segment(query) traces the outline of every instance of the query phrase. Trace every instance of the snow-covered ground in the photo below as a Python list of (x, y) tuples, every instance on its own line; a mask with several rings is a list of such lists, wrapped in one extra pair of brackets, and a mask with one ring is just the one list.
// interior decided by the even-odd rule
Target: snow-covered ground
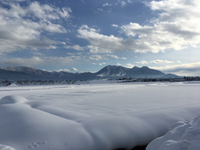
[[(178, 83), (113, 83), (95, 84), (95, 82), (91, 82), (83, 85), (62, 85), (40, 86), (20, 86), (0, 87), (0, 150), (13, 150), (12, 148), (19, 150), (26, 150), (30, 149), (41, 150), (111, 150), (117, 148), (132, 148), (137, 145), (143, 145), (148, 143), (154, 139), (167, 133), (162, 139), (156, 139), (148, 146), (147, 150), (158, 150), (161, 146), (173, 143), (181, 143), (178, 141), (186, 141), (178, 136), (181, 134), (176, 134), (180, 129), (184, 125), (183, 132), (185, 134), (186, 126), (199, 124), (198, 121), (186, 121), (200, 114), (200, 82)], [(195, 129), (199, 132), (200, 125)], [(176, 145), (169, 150), (176, 149)], [(174, 123), (178, 121), (184, 121), (181, 123)], [(167, 134), (170, 126), (171, 131)], [(169, 139), (173, 137), (177, 138), (171, 139), (171, 143)], [(183, 144), (187, 145), (187, 142), (182, 142)]]

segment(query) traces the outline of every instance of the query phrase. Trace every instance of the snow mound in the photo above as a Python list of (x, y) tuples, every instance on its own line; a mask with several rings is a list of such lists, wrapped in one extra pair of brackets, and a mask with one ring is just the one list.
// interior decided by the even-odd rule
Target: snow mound
[(10, 96), (3, 97), (0, 101), (0, 105), (5, 104), (22, 103), (28, 102), (27, 101), (27, 99), (21, 96), (14, 95), (10, 95)]
[(199, 144), (200, 138), (200, 115), (190, 121), (180, 122), (175, 123), (170, 126), (171, 130), (163, 136), (154, 140), (147, 146), (147, 150), (199, 150), (200, 148), (200, 142)]
[(16, 150), (13, 148), (8, 146), (2, 145), (0, 143), (0, 150)]

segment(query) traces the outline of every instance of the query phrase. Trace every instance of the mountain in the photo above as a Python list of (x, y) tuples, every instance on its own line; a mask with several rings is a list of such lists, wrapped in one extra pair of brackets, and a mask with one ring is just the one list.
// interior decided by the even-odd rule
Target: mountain
[(131, 69), (120, 66), (112, 66), (110, 65), (103, 68), (97, 72), (95, 73), (87, 72), (83, 73), (79, 73), (63, 72), (64, 71), (58, 72), (53, 72), (45, 71), (34, 68), (22, 66), (13, 67), (1, 68), (0, 71), (0, 80), (8, 80), (12, 81), (25, 80), (59, 80), (57, 81), (66, 80), (89, 80), (107, 78), (117, 79), (118, 78), (147, 78), (145, 77), (152, 78), (174, 78), (179, 77), (173, 74), (165, 74), (158, 70), (151, 69), (145, 66), (140, 68), (139, 67), (135, 67), (131, 68)]
[(103, 68), (99, 71), (96, 73), (95, 74), (100, 77), (120, 77), (125, 76), (127, 72), (129, 69), (121, 66), (114, 66), (108, 65), (110, 66), (107, 66)]
[(138, 67), (134, 67), (131, 69), (120, 66), (106, 66), (96, 73), (95, 74), (100, 77), (115, 78), (124, 77), (141, 78), (147, 78), (145, 77), (152, 78), (160, 78), (165, 75), (165, 74), (160, 71), (152, 69), (149, 68), (145, 66), (141, 68)]

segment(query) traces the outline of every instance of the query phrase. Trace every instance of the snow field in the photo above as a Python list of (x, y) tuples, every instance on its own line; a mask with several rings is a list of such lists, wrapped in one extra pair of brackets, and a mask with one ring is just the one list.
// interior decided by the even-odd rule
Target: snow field
[(159, 83), (121, 84), (99, 84), (66, 86), (68, 85), (47, 86), (36, 86), (14, 87), (8, 87), (0, 88), (0, 118), (0, 142), (1, 144), (10, 146), (17, 150), (37, 149), (38, 150), (56, 150), (54, 149), (64, 150), (68, 149), (73, 150), (111, 150), (117, 148), (132, 148), (138, 145), (143, 145), (148, 143), (157, 137), (164, 135), (169, 129), (170, 124), (182, 120), (184, 121), (200, 114), (200, 106), (199, 97), (200, 83), (193, 84), (189, 83)]

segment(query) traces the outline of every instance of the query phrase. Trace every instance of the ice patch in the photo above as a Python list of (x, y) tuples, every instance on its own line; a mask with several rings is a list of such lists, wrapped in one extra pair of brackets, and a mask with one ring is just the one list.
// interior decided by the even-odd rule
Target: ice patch
[(0, 101), (0, 105), (5, 104), (22, 103), (28, 102), (27, 101), (27, 99), (21, 96), (14, 95), (10, 95), (10, 96), (3, 97)]
[(180, 122), (176, 123), (171, 125), (171, 130), (163, 136), (154, 140), (147, 146), (147, 150), (199, 150), (200, 148), (200, 142), (199, 144), (200, 138), (200, 115), (190, 121)]
[(0, 150), (16, 150), (13, 148), (8, 146), (2, 145), (0, 143)]

